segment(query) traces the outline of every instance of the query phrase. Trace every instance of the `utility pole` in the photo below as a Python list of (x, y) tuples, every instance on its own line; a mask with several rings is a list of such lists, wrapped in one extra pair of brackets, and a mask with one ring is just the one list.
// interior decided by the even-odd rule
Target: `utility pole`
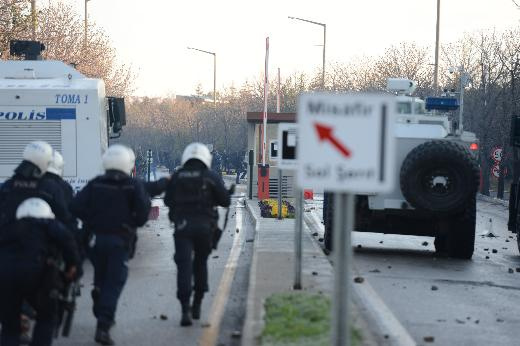
[(87, 49), (88, 45), (88, 13), (87, 4), (89, 0), (85, 0), (84, 13), (84, 46), (85, 50)]
[(213, 93), (213, 98), (214, 108), (216, 112), (216, 53), (213, 54), (214, 60), (214, 79), (213, 83), (214, 88)]
[(439, 51), (440, 29), (440, 0), (437, 0), (437, 11), (436, 32), (436, 36), (435, 57), (434, 78), (434, 93), (437, 94), (438, 90), (438, 78), (439, 56)]
[(326, 51), (326, 24), (323, 24), (323, 49), (322, 68), (322, 88), (324, 91), (325, 87), (325, 69)]
[(32, 30), (32, 38), (35, 42), (36, 40), (37, 22), (36, 2), (36, 1), (37, 0), (31, 0), (31, 12)]

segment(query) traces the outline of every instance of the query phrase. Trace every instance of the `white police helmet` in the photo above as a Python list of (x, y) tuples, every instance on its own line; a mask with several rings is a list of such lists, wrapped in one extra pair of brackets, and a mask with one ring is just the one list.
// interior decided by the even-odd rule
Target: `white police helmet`
[(105, 170), (117, 170), (125, 173), (130, 175), (132, 171), (135, 164), (135, 156), (130, 148), (120, 144), (116, 144), (109, 147), (104, 154), (102, 158), (103, 166)]
[(18, 207), (16, 211), (16, 219), (28, 218), (49, 219), (54, 219), (55, 216), (50, 207), (49, 204), (42, 199), (38, 198), (29, 198), (22, 202)]
[(47, 142), (41, 141), (33, 141), (26, 146), (23, 153), (23, 159), (32, 163), (38, 167), (42, 173), (42, 174), (46, 172), (52, 160), (53, 154), (53, 150), (51, 146)]
[(130, 155), (130, 157), (134, 164), (135, 164), (136, 157), (134, 152), (131, 148), (127, 147), (126, 147)]
[(207, 168), (211, 167), (212, 156), (207, 146), (201, 143), (194, 142), (188, 145), (185, 149), (182, 156), (181, 163), (183, 166), (188, 160), (195, 159), (200, 160)]
[(58, 151), (54, 150), (52, 160), (47, 170), (47, 172), (55, 174), (61, 177), (63, 176), (63, 174), (64, 162), (63, 157)]

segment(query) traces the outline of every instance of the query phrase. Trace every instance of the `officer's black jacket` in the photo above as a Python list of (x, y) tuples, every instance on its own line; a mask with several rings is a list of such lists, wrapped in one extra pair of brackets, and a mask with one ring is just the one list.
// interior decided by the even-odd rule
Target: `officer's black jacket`
[(73, 194), (73, 189), (69, 183), (68, 183), (59, 176), (50, 172), (46, 172), (41, 179), (47, 181), (46, 183), (50, 185), (54, 185), (55, 189), (59, 189), (63, 198), (66, 213), (63, 218), (58, 217), (59, 220), (65, 224), (70, 230), (75, 231), (77, 228), (77, 224), (76, 220), (70, 212), (69, 209), (70, 204), (72, 201), (74, 193)]
[(201, 161), (192, 159), (185, 163), (185, 165), (174, 173), (167, 187), (164, 199), (164, 204), (170, 208), (169, 213), (170, 220), (177, 224), (181, 219), (193, 222), (199, 225), (216, 221), (218, 215), (215, 211), (215, 206), (229, 207), (231, 201), (229, 192), (225, 187), (222, 178), (215, 172), (206, 168), (206, 167)]
[(57, 249), (68, 267), (79, 265), (79, 255), (75, 240), (70, 232), (66, 229), (62, 223), (56, 220), (29, 218), (24, 218), (11, 224), (4, 229), (3, 235), (0, 239), (0, 257), (3, 263), (17, 264), (39, 268), (43, 268), (48, 257), (55, 255), (53, 249)]
[(108, 170), (105, 174), (97, 177), (88, 183), (73, 199), (70, 209), (75, 216), (82, 220), (86, 227), (90, 232), (116, 234), (120, 235), (124, 237), (137, 228), (142, 226), (147, 222), (150, 209), (150, 201), (142, 183), (122, 172), (113, 170)]
[(53, 173), (47, 172), (43, 175), (43, 179), (47, 179), (55, 184), (61, 189), (66, 205), (68, 206), (72, 200), (74, 195), (74, 192), (72, 186), (61, 177), (60, 176)]
[(32, 197), (40, 198), (46, 201), (51, 208), (57, 219), (68, 225), (71, 221), (72, 217), (68, 210), (67, 204), (60, 187), (50, 180), (39, 177), (40, 172), (39, 168), (30, 162), (23, 161), (15, 170), (14, 176), (5, 182), (0, 188), (0, 230), (6, 225), (15, 221), (16, 210), (21, 203), (25, 200)]

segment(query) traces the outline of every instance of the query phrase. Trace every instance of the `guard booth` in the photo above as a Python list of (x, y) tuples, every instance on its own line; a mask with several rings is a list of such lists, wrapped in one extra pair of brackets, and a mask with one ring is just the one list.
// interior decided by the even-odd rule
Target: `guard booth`
[[(266, 162), (269, 166), (269, 198), (277, 198), (279, 193), (278, 188), (278, 175), (277, 156), (279, 153), (279, 149), (277, 141), (279, 123), (294, 123), (296, 120), (296, 113), (268, 113), (267, 118), (267, 145)], [(248, 164), (248, 179), (252, 179), (252, 184), (247, 183), (248, 193), (248, 197), (250, 193), (250, 186), (252, 186), (252, 196), (258, 198), (258, 164), (262, 164), (263, 122), (263, 112), (247, 112), (248, 136), (247, 152), (253, 149), (254, 155), (253, 174), (250, 178), (250, 168)], [(293, 171), (284, 170), (282, 173), (282, 188), (281, 192), (283, 198), (294, 198), (294, 193), (295, 177)]]

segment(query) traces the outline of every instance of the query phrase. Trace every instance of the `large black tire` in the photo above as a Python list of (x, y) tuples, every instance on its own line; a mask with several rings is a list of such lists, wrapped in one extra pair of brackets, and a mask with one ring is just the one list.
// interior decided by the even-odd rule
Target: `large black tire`
[(403, 195), (414, 208), (437, 213), (456, 214), (462, 212), (476, 193), (479, 185), (479, 171), (477, 163), (466, 148), (456, 142), (435, 140), (424, 143), (414, 148), (406, 157), (400, 170), (400, 184)]
[(509, 211), (508, 226), (508, 230), (512, 232), (517, 233), (517, 218), (518, 210), (516, 200), (517, 196), (518, 182), (514, 183), (512, 183), (510, 189), (510, 194), (508, 210)]
[(324, 225), (324, 246), (327, 251), (332, 251), (332, 245), (333, 223), (334, 217), (333, 212), (334, 208), (333, 207), (333, 194), (325, 192), (324, 195), (323, 213)]
[(517, 235), (517, 243), (519, 251), (520, 251), (520, 213), (518, 209), (516, 209), (516, 219), (514, 232), (515, 231)]
[(445, 230), (441, 226), (440, 233), (436, 236), (434, 244), (437, 252), (453, 258), (466, 259), (471, 259), (474, 252), (476, 219), (476, 199), (472, 198), (467, 204), (465, 209), (462, 213), (455, 215), (449, 219), (440, 221), (440, 222), (448, 226)]

